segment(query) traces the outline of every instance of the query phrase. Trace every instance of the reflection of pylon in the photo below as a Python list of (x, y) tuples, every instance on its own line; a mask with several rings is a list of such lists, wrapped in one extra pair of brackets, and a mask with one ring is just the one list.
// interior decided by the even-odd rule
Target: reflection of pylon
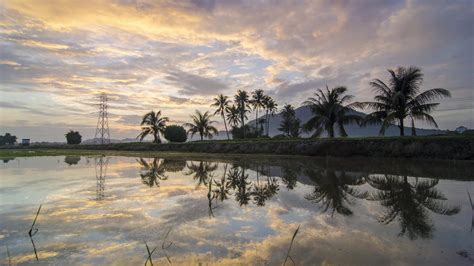
[(109, 158), (105, 158), (101, 156), (102, 157), (95, 158), (95, 168), (97, 185), (96, 192), (96, 200), (101, 201), (99, 200), (103, 200), (104, 196), (105, 185), (105, 181), (107, 169)]
[(108, 116), (107, 112), (108, 106), (107, 100), (108, 101), (107, 95), (105, 93), (101, 93), (99, 96), (99, 113), (96, 131), (94, 139), (94, 143), (97, 144), (103, 144), (110, 143), (110, 137), (108, 121)]

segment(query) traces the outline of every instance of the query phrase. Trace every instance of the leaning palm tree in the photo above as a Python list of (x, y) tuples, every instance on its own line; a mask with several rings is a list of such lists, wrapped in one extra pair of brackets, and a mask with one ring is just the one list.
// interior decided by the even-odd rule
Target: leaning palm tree
[(195, 115), (190, 116), (192, 117), (193, 123), (185, 123), (184, 126), (188, 127), (188, 134), (191, 133), (191, 137), (193, 137), (197, 132), (200, 136), (201, 141), (202, 141), (204, 136), (210, 139), (212, 138), (214, 134), (218, 136), (218, 131), (214, 126), (210, 125), (216, 121), (211, 120), (212, 115), (207, 111), (203, 114), (200, 111), (196, 110)]
[(245, 138), (245, 125), (246, 113), (250, 112), (248, 109), (250, 108), (249, 103), (249, 97), (246, 91), (240, 90), (239, 89), (237, 93), (234, 97), (234, 102), (236, 103), (239, 113), (240, 117), (241, 129), (243, 133), (243, 138)]
[(416, 135), (415, 124), (415, 120), (419, 120), (424, 121), (438, 128), (438, 126), (434, 119), (430, 114), (440, 103), (432, 103), (433, 100), (452, 96), (448, 90), (441, 88), (430, 89), (420, 93), (420, 89), (423, 79), (423, 75), (420, 69), (416, 67), (399, 67), (395, 70), (388, 70), (391, 76), (389, 86), (379, 79), (374, 79), (370, 85), (377, 94), (374, 98), (374, 102), (362, 102), (357, 104), (361, 108), (367, 108), (374, 111), (369, 114), (365, 120), (365, 124), (370, 124), (381, 123), (382, 125), (379, 134), (384, 135), (386, 129), (392, 124), (397, 123), (400, 130), (400, 135), (404, 137), (404, 119), (411, 119), (412, 135)]
[(229, 100), (228, 96), (225, 96), (221, 94), (218, 95), (218, 96), (214, 98), (214, 103), (210, 105), (216, 107), (216, 111), (215, 111), (214, 115), (220, 114), (224, 122), (225, 130), (226, 130), (227, 138), (230, 139), (226, 121), (225, 114), (227, 110), (229, 107), (231, 101)]
[(166, 127), (166, 123), (170, 120), (166, 117), (161, 117), (161, 111), (159, 111), (155, 113), (154, 111), (150, 111), (149, 113), (145, 114), (142, 120), (141, 124), (142, 128), (141, 127), (142, 132), (136, 137), (141, 139), (139, 140), (142, 141), (147, 135), (152, 134), (154, 138), (154, 143), (161, 143), (160, 137), (160, 133), (163, 134)]
[(252, 93), (252, 98), (250, 101), (250, 103), (255, 111), (256, 111), (255, 124), (255, 133), (257, 133), (258, 127), (258, 114), (259, 110), (264, 108), (266, 106), (264, 105), (266, 96), (264, 95), (264, 91), (260, 89), (258, 89), (253, 92)]
[(313, 136), (317, 137), (325, 130), (330, 138), (335, 137), (334, 126), (337, 124), (339, 130), (339, 134), (343, 137), (348, 136), (343, 125), (360, 121), (361, 117), (357, 115), (351, 114), (356, 111), (353, 109), (355, 104), (345, 104), (354, 97), (351, 95), (343, 95), (347, 92), (347, 87), (337, 87), (330, 90), (326, 85), (326, 91), (319, 89), (315, 92), (314, 96), (307, 99), (303, 104), (309, 107), (313, 115), (303, 127), (309, 132), (315, 131)]

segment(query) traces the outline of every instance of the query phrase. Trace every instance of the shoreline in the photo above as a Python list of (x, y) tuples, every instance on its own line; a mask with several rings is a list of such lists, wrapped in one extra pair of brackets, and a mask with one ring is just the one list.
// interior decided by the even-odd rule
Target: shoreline
[(474, 137), (444, 136), (436, 136), (430, 137), (420, 136), (418, 137), (378, 137), (356, 138), (314, 139), (265, 139), (200, 141), (181, 143), (165, 143), (161, 144), (147, 143), (121, 143), (98, 145), (47, 145), (13, 146), (0, 148), (0, 157), (41, 156), (41, 153), (51, 153), (60, 155), (65, 150), (69, 154), (86, 155), (91, 153), (100, 154), (104, 152), (109, 153), (119, 152), (142, 153), (181, 153), (204, 154), (215, 154), (219, 156), (226, 154), (280, 155), (326, 157), (366, 157), (399, 158), (433, 159), (448, 160), (474, 160)]

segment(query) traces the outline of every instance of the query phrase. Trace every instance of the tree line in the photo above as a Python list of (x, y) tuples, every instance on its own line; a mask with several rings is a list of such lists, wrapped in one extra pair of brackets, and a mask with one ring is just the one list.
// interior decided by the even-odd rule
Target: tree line
[[(380, 125), (379, 135), (383, 136), (387, 128), (392, 125), (398, 126), (401, 136), (405, 136), (405, 120), (410, 120), (411, 134), (416, 136), (415, 121), (422, 121), (438, 128), (437, 124), (431, 113), (439, 104), (432, 101), (451, 96), (448, 90), (441, 88), (436, 88), (422, 91), (423, 74), (419, 67), (399, 67), (394, 70), (389, 69), (389, 79), (388, 84), (379, 79), (374, 79), (369, 84), (375, 94), (373, 101), (361, 102), (351, 102), (354, 96), (347, 94), (347, 88), (343, 86), (331, 88), (317, 89), (313, 95), (303, 102), (303, 106), (308, 106), (312, 114), (311, 118), (304, 124), (297, 118), (295, 108), (290, 104), (285, 104), (280, 111), (282, 119), (278, 129), (286, 137), (299, 137), (302, 132), (310, 133), (312, 137), (318, 137), (325, 133), (331, 138), (335, 137), (336, 129), (341, 137), (347, 137), (345, 126), (356, 122), (359, 126)], [(210, 106), (214, 108), (214, 113), (207, 111), (203, 113), (197, 110), (191, 117), (191, 122), (183, 124), (191, 136), (198, 134), (202, 141), (205, 137), (210, 139), (219, 132), (213, 124), (217, 121), (212, 120), (213, 116), (221, 116), (228, 140), (231, 132), (233, 139), (244, 138), (269, 137), (270, 119), (279, 111), (278, 105), (272, 97), (265, 94), (263, 90), (257, 89), (250, 94), (244, 90), (240, 90), (231, 98), (222, 94), (217, 95)], [(142, 130), (138, 138), (142, 139), (148, 135), (153, 135), (155, 143), (160, 143), (160, 133), (163, 134), (169, 119), (161, 116), (161, 111), (155, 112), (151, 111), (144, 116), (141, 123)], [(249, 126), (246, 122), (251, 111), (255, 111), (255, 124)], [(371, 112), (365, 117), (357, 115), (356, 110), (367, 110)], [(264, 114), (263, 118), (259, 118), (259, 114)]]

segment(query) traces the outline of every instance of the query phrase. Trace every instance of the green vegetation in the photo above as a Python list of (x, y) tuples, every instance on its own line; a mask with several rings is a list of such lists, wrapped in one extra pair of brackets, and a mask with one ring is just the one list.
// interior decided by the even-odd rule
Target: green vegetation
[(161, 143), (160, 134), (164, 134), (164, 131), (166, 127), (166, 123), (170, 120), (166, 117), (161, 117), (161, 111), (157, 111), (156, 113), (153, 111), (148, 112), (150, 113), (145, 114), (142, 120), (141, 124), (142, 128), (142, 132), (136, 137), (141, 139), (139, 140), (142, 141), (149, 134), (153, 135), (154, 139), (153, 143)]
[(17, 137), (10, 134), (11, 133), (6, 133), (4, 136), (0, 135), (0, 146), (8, 145), (12, 145), (16, 143), (17, 139)]
[(245, 121), (247, 118), (247, 113), (250, 112), (249, 97), (246, 91), (240, 90), (239, 89), (237, 93), (234, 97), (234, 100), (236, 104), (238, 112), (240, 119), (241, 128), (243, 133), (243, 138), (245, 139), (246, 134), (246, 130), (244, 129), (245, 125)]
[(225, 116), (226, 111), (230, 106), (230, 101), (228, 98), (228, 96), (225, 96), (221, 94), (220, 94), (215, 98), (214, 99), (214, 103), (210, 105), (218, 108), (216, 110), (214, 114), (214, 115), (218, 115), (217, 114), (221, 115), (223, 120), (227, 136), (227, 139), (230, 139)]
[(258, 125), (258, 116), (259, 110), (265, 108), (265, 100), (266, 96), (264, 95), (264, 91), (260, 89), (253, 91), (252, 94), (252, 98), (249, 102), (252, 106), (255, 111), (255, 132), (257, 135)]
[(373, 102), (365, 102), (357, 103), (359, 107), (375, 110), (367, 116), (365, 124), (382, 124), (380, 131), (380, 135), (384, 135), (385, 129), (390, 125), (397, 122), (400, 129), (400, 136), (404, 136), (404, 119), (411, 119), (412, 135), (416, 135), (415, 125), (414, 120), (420, 120), (426, 122), (436, 127), (438, 127), (434, 119), (430, 114), (440, 103), (432, 103), (432, 100), (452, 96), (448, 90), (440, 88), (431, 89), (420, 93), (420, 89), (423, 79), (423, 75), (420, 69), (416, 67), (410, 67), (408, 68), (400, 67), (395, 70), (388, 70), (391, 76), (389, 85), (378, 79), (373, 80), (370, 84), (376, 94)]
[(301, 126), (300, 125), (301, 122), (296, 116), (295, 110), (293, 106), (289, 104), (286, 104), (283, 108), (283, 109), (281, 113), (283, 120), (280, 125), (281, 126), (277, 129), (285, 133), (287, 137), (292, 137), (296, 138), (299, 137), (300, 131)]
[(82, 140), (82, 137), (78, 131), (76, 131), (70, 130), (69, 132), (65, 134), (66, 140), (67, 140), (67, 144), (73, 145), (74, 144), (80, 144)]
[(207, 110), (203, 115), (200, 111), (196, 110), (196, 114), (191, 116), (193, 123), (185, 123), (184, 125), (189, 128), (187, 133), (191, 133), (191, 137), (197, 133), (200, 135), (201, 142), (203, 139), (203, 137), (208, 137), (206, 138), (212, 139), (212, 138), (214, 134), (218, 135), (218, 130), (213, 126), (212, 125), (215, 121), (211, 120), (211, 116), (209, 112)]
[(445, 159), (451, 159), (474, 160), (474, 152), (471, 148), (474, 141), (474, 136), (408, 136), (406, 137), (366, 137), (358, 138), (306, 139), (286, 137), (282, 139), (275, 138), (269, 139), (268, 138), (232, 140), (197, 141), (184, 143), (169, 143), (165, 144), (143, 143), (121, 143), (98, 145), (53, 145), (45, 146), (35, 145), (27, 147), (18, 147), (14, 149), (6, 148), (0, 149), (0, 157), (8, 158), (21, 156), (64, 155), (116, 154), (139, 155), (146, 153), (164, 153), (179, 154), (183, 156), (180, 152), (193, 152), (185, 156), (203, 156), (209, 152), (208, 156), (225, 156), (222, 154), (260, 154), (259, 156), (266, 154), (348, 157), (360, 156), (371, 157), (395, 157)]
[(164, 136), (168, 141), (173, 142), (186, 142), (187, 138), (187, 133), (184, 127), (177, 125), (171, 125), (166, 127), (164, 131)]
[(309, 106), (314, 116), (304, 125), (305, 130), (309, 132), (315, 130), (314, 137), (319, 137), (323, 130), (327, 132), (330, 138), (334, 138), (335, 134), (334, 129), (334, 125), (337, 124), (339, 131), (339, 135), (343, 137), (348, 136), (343, 125), (356, 122), (358, 123), (361, 119), (361, 116), (350, 114), (355, 111), (353, 108), (353, 104), (349, 104), (345, 105), (346, 102), (351, 100), (355, 96), (349, 95), (343, 95), (347, 92), (347, 87), (337, 87), (330, 90), (327, 86), (325, 91), (318, 89), (314, 97), (310, 97), (307, 101), (304, 102), (304, 105)]

